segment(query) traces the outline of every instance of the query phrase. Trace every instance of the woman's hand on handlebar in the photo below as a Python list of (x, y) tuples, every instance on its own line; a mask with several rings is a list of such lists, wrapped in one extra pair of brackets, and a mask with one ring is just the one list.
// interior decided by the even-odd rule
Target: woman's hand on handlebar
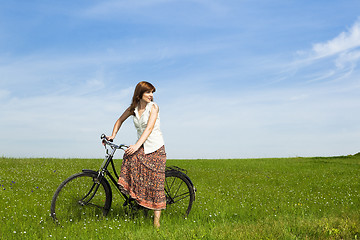
[(109, 141), (114, 141), (112, 140), (116, 137), (113, 135), (111, 136), (106, 136), (106, 139)]
[(107, 136), (104, 134), (101, 135), (102, 143), (105, 147), (106, 143), (106, 141), (111, 142), (113, 142), (113, 138), (114, 140), (115, 136)]

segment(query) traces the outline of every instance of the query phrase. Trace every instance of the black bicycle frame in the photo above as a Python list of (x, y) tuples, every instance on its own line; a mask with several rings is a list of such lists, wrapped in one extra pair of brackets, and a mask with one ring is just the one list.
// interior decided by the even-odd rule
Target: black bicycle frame
[[(100, 185), (100, 183), (103, 179), (106, 181), (107, 185), (109, 181), (105, 178), (108, 177), (111, 181), (112, 183), (123, 197), (125, 200), (124, 207), (128, 204), (130, 200), (128, 196), (121, 191), (120, 187), (117, 183), (117, 179), (119, 179), (119, 175), (117, 173), (114, 162), (113, 158), (114, 152), (115, 154), (116, 149), (124, 149), (122, 148), (127, 146), (123, 145), (118, 146), (114, 144), (109, 145), (111, 146), (112, 150), (110, 154), (109, 154), (108, 150), (105, 145), (106, 151), (106, 155), (103, 163), (101, 168), (100, 168), (98, 172), (92, 170), (86, 169), (81, 170), (84, 172), (92, 172), (97, 174), (97, 179), (94, 180), (94, 184), (93, 185), (87, 194), (80, 200), (82, 205), (83, 204), (88, 204), (92, 199), (95, 195)], [(108, 169), (110, 163), (115, 176), (115, 178)], [(91, 195), (91, 196), (88, 200), (84, 201), (89, 195)], [(94, 189), (95, 186), (95, 191)]]

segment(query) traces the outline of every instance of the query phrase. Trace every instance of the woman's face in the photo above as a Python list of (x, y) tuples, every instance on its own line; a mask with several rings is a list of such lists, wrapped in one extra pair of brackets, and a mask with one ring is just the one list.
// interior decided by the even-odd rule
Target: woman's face
[(149, 102), (153, 101), (153, 91), (151, 90), (149, 91), (147, 91), (143, 93), (142, 100), (146, 102), (147, 103), (151, 103)]

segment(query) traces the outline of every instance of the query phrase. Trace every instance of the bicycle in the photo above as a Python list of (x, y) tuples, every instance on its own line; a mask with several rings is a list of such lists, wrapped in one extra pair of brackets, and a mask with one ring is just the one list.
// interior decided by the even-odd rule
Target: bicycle
[[(119, 179), (119, 175), (117, 174), (113, 158), (116, 150), (120, 149), (125, 151), (128, 146), (123, 144), (117, 145), (107, 139), (103, 133), (100, 138), (105, 147), (105, 158), (98, 171), (86, 169), (69, 177), (61, 183), (55, 192), (51, 204), (51, 215), (55, 222), (59, 223), (63, 221), (74, 221), (91, 216), (98, 217), (107, 215), (111, 208), (112, 200), (112, 192), (111, 183), (124, 199), (123, 207), (127, 206), (131, 209), (137, 209), (141, 208), (135, 201), (121, 191), (120, 187), (117, 183), (117, 179)], [(164, 187), (166, 198), (166, 212), (175, 215), (182, 215), (186, 218), (191, 210), (193, 202), (195, 201), (195, 194), (196, 190), (191, 180), (187, 175), (187, 171), (175, 166), (166, 167)], [(108, 168), (111, 163), (112, 169), (111, 173)]]

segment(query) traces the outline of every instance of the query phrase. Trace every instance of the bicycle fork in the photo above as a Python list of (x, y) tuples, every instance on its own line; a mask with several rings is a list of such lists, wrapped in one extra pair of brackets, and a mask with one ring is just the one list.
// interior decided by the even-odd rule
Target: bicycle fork
[[(99, 188), (101, 183), (101, 178), (100, 180), (98, 176), (97, 178), (93, 178), (93, 184), (92, 186), (86, 195), (81, 199), (77, 202), (82, 206), (88, 205), (90, 204), (98, 207), (100, 207), (94, 204), (92, 204), (89, 202), (93, 199), (97, 192)], [(99, 174), (100, 176), (100, 173)]]

